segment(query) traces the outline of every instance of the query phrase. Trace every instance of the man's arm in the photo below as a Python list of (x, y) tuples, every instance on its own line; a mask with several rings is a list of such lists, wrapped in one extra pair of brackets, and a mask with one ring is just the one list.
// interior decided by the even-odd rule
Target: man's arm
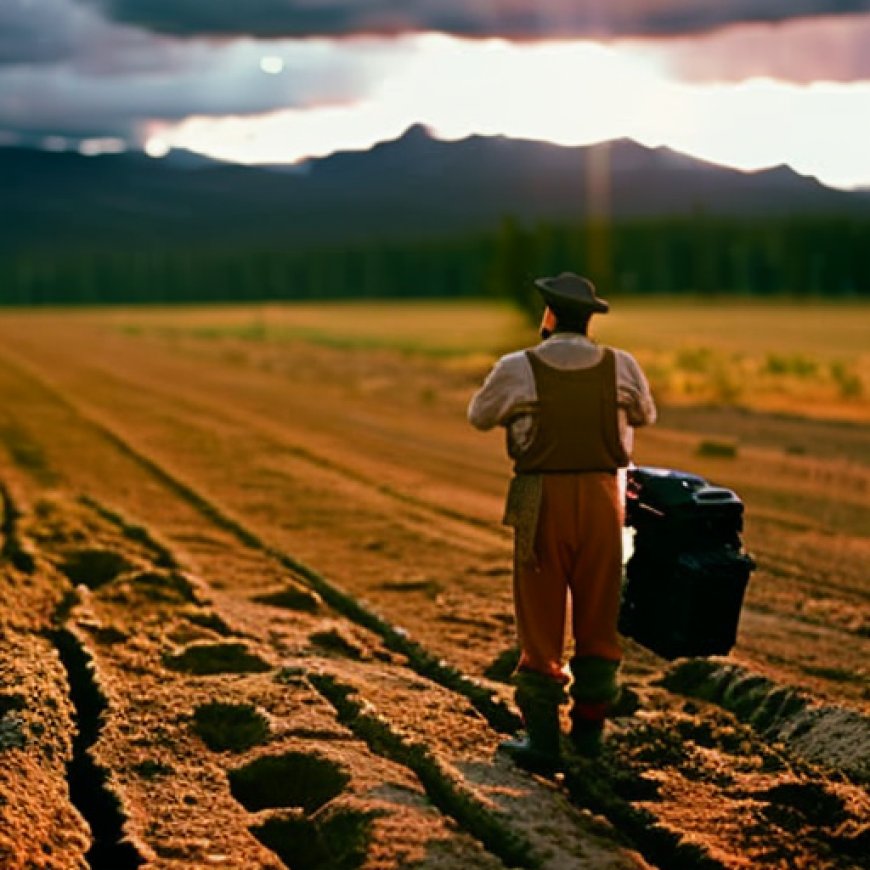
[(617, 354), (617, 402), (626, 411), (627, 421), (632, 427), (639, 427), (654, 423), (657, 416), (657, 411), (646, 376), (637, 362), (630, 353), (620, 350)]
[(486, 431), (497, 425), (506, 425), (510, 419), (523, 411), (525, 406), (536, 399), (533, 377), (524, 353), (513, 353), (501, 358), (490, 372), (481, 388), (473, 396), (468, 407), (468, 420), (475, 428)]

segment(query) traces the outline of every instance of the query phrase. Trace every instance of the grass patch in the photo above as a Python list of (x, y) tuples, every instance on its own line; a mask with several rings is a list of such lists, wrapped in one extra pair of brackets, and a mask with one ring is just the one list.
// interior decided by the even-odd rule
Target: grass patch
[[(648, 374), (657, 398), (663, 403), (736, 405), (769, 411), (821, 417), (870, 420), (870, 308), (865, 304), (831, 304), (661, 297), (653, 299), (615, 298), (611, 314), (593, 319), (592, 332), (596, 340), (630, 350)], [(113, 328), (129, 335), (152, 334), (174, 340), (225, 341), (229, 350), (250, 346), (302, 342), (343, 351), (390, 351), (458, 362), (482, 374), (493, 359), (504, 351), (537, 343), (536, 329), (508, 306), (498, 302), (408, 301), (369, 301), (127, 310), (103, 314)]]
[(716, 439), (706, 439), (699, 442), (696, 452), (699, 456), (715, 458), (736, 458), (738, 454), (738, 446), (736, 441)]
[(819, 362), (802, 354), (793, 354), (771, 353), (766, 356), (763, 371), (775, 375), (794, 375), (800, 378), (809, 378), (815, 376), (819, 370)]
[(115, 323), (113, 328), (127, 335), (155, 334), (169, 338), (187, 337), (203, 341), (238, 341), (252, 344), (302, 342), (338, 350), (357, 351), (385, 350), (436, 358), (450, 358), (482, 353), (498, 354), (516, 341), (523, 342), (529, 328), (520, 314), (507, 304), (445, 301), (408, 301), (399, 303), (370, 301), (260, 306), (238, 306), (142, 311), (135, 311), (136, 322)]
[(862, 380), (858, 373), (850, 366), (840, 361), (836, 361), (830, 365), (830, 374), (839, 391), (841, 397), (845, 399), (852, 399), (861, 397), (864, 393), (864, 389)]

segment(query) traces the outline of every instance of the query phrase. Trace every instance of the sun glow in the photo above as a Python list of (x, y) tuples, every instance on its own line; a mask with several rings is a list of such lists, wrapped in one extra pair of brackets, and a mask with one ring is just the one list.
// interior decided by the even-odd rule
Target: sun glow
[(665, 145), (701, 158), (749, 170), (784, 163), (835, 186), (870, 185), (870, 82), (799, 85), (764, 78), (729, 84), (688, 83), (674, 79), (660, 59), (621, 43), (605, 45), (587, 41), (520, 44), (497, 40), (468, 41), (433, 33), (399, 39), (401, 51), (388, 41), (369, 39), (359, 61), (390, 73), (375, 76), (366, 98), (341, 105), (318, 105), (254, 115), (224, 117), (196, 116), (160, 130), (166, 144), (241, 163), (292, 162), (338, 150), (370, 147), (375, 142), (395, 137), (413, 123), (424, 123), (442, 138), (455, 139), (476, 133), (546, 140), (565, 145), (578, 145), (627, 136), (649, 146)]
[(284, 71), (284, 62), (281, 57), (269, 55), (271, 56), (263, 56), (260, 60), (260, 69), (265, 73), (273, 75), (277, 75)]
[(145, 142), (144, 151), (147, 156), (158, 159), (162, 158), (168, 155), (171, 149), (170, 145), (163, 139), (156, 136), (152, 136)]

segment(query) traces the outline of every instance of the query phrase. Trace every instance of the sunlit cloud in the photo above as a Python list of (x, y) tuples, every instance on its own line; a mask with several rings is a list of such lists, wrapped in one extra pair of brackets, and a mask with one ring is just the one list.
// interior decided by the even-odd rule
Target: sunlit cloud
[(655, 40), (624, 40), (619, 43), (638, 55), (656, 59), (670, 76), (683, 80), (708, 83), (733, 82), (762, 77), (807, 84), (817, 81), (847, 82), (870, 78), (870, 15), (802, 19), (776, 24), (741, 24), (709, 33)]
[(127, 143), (122, 139), (115, 137), (96, 137), (82, 140), (78, 145), (77, 150), (84, 156), (98, 156), (106, 154), (117, 154), (122, 153), (127, 150)]
[(365, 99), (332, 106), (290, 109), (257, 115), (220, 118), (200, 116), (150, 130), (169, 144), (228, 160), (247, 163), (296, 161), (342, 149), (360, 149), (396, 136), (412, 123), (423, 122), (443, 138), (454, 139), (476, 133), (547, 140), (568, 146), (627, 136), (649, 146), (665, 145), (698, 157), (748, 170), (786, 163), (831, 185), (846, 187), (870, 183), (870, 82), (800, 85), (767, 79), (713, 85), (675, 80), (659, 59), (592, 42), (517, 44), (495, 39), (471, 43), (437, 34), (406, 38), (414, 45), (397, 67), (373, 87)]
[[(732, 4), (663, 0), (639, 4), (578, 4), (571, 2), (429, 0), (363, 5), (342, 0), (334, 4), (260, 0), (250, 9), (221, 0), (210, 5), (194, 0), (93, 0), (0, 0), (0, 143), (91, 150), (93, 141), (124, 140), (129, 147), (183, 147), (227, 160), (249, 163), (298, 161), (344, 149), (361, 149), (398, 135), (412, 123), (424, 123), (445, 139), (457, 139), (474, 133), (549, 140), (568, 146), (628, 136), (648, 145), (664, 145), (728, 165), (757, 169), (783, 162), (836, 186), (870, 185), (867, 90), (870, 85), (870, 15), (833, 15), (792, 20), (789, 16), (863, 11), (868, 3), (777, 2), (765, 7), (777, 24), (745, 22), (760, 17), (747, 0)], [(178, 22), (177, 34), (221, 31), (223, 38), (164, 36), (133, 23), (146, 11)], [(404, 36), (360, 37), (358, 23), (385, 9)], [(317, 19), (340, 38), (279, 38), (282, 25), (303, 30)], [(468, 21), (475, 38), (413, 32), (432, 18), (460, 34)], [(241, 38), (234, 28), (251, 14), (274, 39)], [(514, 29), (523, 35), (516, 41), (489, 36)], [(572, 29), (608, 39), (569, 39)], [(106, 17), (111, 7), (126, 24)]]
[(279, 74), (284, 71), (284, 61), (282, 57), (271, 55), (261, 57), (260, 62), (260, 69), (265, 73), (275, 75)]
[(153, 136), (145, 142), (143, 149), (146, 155), (153, 158), (158, 159), (165, 157), (170, 153), (171, 149), (170, 145), (158, 136)]

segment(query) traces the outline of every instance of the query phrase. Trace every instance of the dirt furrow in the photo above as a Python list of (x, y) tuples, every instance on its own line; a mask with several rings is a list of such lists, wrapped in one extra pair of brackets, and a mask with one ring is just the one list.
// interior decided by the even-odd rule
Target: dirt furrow
[[(495, 753), (500, 729), (516, 727), (507, 686), (473, 678), (513, 641), (507, 600), (486, 594), (505, 579), (489, 572), (508, 554), (505, 541), (480, 555), (469, 583), (468, 553), (452, 556), (406, 525), (375, 524), (377, 511), (397, 511), (398, 500), (352, 479), (337, 496), (328, 489), (348, 468), (376, 483), (378, 476), (314, 444), (305, 456), (256, 458), (257, 450), (280, 454), (283, 423), (246, 433), (243, 415), (212, 415), (209, 408), (156, 391), (124, 397), (124, 377), (107, 380), (72, 359), (57, 373), (42, 360), (0, 369), (0, 389), (13, 400), (0, 415), (2, 441), (30, 498), (16, 506), (2, 538), (35, 558), (33, 577), (53, 590), (42, 610), (51, 618), (59, 594), (75, 589), (65, 624), (93, 664), (105, 701), (101, 728), (89, 750), (120, 803), (128, 838), (147, 864), (183, 868), (209, 865), (319, 868), (371, 866), (496, 867), (521, 859), (544, 867), (624, 865), (642, 862), (632, 847), (656, 864), (689, 868), (775, 866), (852, 868), (866, 850), (867, 794), (818, 760), (802, 760), (775, 743), (782, 735), (752, 730), (721, 699), (685, 698), (661, 683), (664, 663), (630, 645), (624, 673), (639, 695), (639, 709), (612, 722), (606, 753), (594, 762), (570, 757), (563, 784), (544, 783), (519, 771)], [(777, 669), (768, 652), (780, 650), (791, 669), (785, 637), (796, 628), (779, 621), (751, 651), (766, 672)], [(373, 606), (361, 596), (379, 587), (379, 605), (402, 593), (404, 605)], [(397, 569), (413, 557), (426, 567), (414, 575)], [(587, 810), (611, 820), (592, 825)], [(456, 650), (456, 669), (441, 659)], [(619, 844), (614, 827), (632, 839)], [(435, 511), (432, 521), (454, 522)]]
[[(649, 816), (643, 811), (631, 809), (631, 803), (619, 796), (618, 791), (609, 790), (607, 785), (600, 786), (597, 792), (578, 787), (577, 782), (569, 778), (569, 783), (574, 782), (572, 788), (576, 798), (612, 819), (635, 835), (646, 851), (659, 858), (666, 857), (668, 866), (702, 867), (727, 866), (738, 866), (728, 862), (719, 862), (704, 850), (685, 844), (679, 825), (671, 833), (665, 834), (653, 820), (656, 815)], [(635, 797), (646, 795), (644, 789), (633, 791), (629, 787), (628, 794)], [(604, 779), (605, 784), (610, 778), (617, 783), (621, 781), (620, 777), (608, 773)], [(580, 776), (588, 775), (587, 769)], [(629, 822), (634, 819), (633, 827)]]
[[(71, 334), (47, 319), (42, 330), (10, 334), (11, 344), (64, 379), (64, 389), (73, 395), (97, 396), (110, 419), (120, 420), (136, 442), (152, 448), (200, 487), (217, 494), (261, 534), (340, 581), (342, 586), (426, 639), (426, 645), (448, 657), (461, 647), (464, 669), (481, 674), (493, 657), (488, 637), (502, 636), (510, 619), (508, 542), (496, 523), (507, 469), (496, 441), (467, 431), (462, 408), (472, 385), (429, 366), (381, 354), (376, 359), (301, 345), (258, 346), (154, 335), (134, 337), (84, 322)], [(777, 677), (866, 707), (867, 695), (860, 682), (836, 680), (840, 671), (854, 672), (866, 681), (866, 578), (858, 569), (866, 554), (859, 538), (826, 534), (824, 528), (860, 528), (865, 509), (856, 489), (866, 485), (866, 469), (857, 465), (741, 446), (739, 460), (710, 458), (697, 453), (699, 438), (694, 433), (652, 430), (639, 439), (639, 461), (687, 468), (734, 487), (747, 497), (747, 544), (766, 557), (749, 586), (745, 611), (785, 618), (759, 621), (762, 634), (742, 632), (734, 654)], [(272, 436), (402, 493), (491, 522), (500, 538), (460, 552), (476, 536), (436, 519), (408, 519), (397, 501), (372, 502), (372, 488), (351, 489), (340, 475), (314, 474), (307, 462), (280, 451)], [(232, 406), (237, 425), (215, 425), (206, 414), (174, 401), (174, 422), (164, 418), (159, 401), (126, 402), (122, 390), (103, 385), (95, 370), (114, 367), (123, 379), (181, 389), (188, 399), (205, 396), (212, 405)], [(814, 627), (836, 626), (850, 632), (845, 655), (827, 642), (792, 644), (793, 619)], [(788, 584), (764, 567), (780, 558), (791, 560), (800, 576)], [(415, 378), (437, 385), (437, 403), (418, 397)], [(247, 437), (259, 420), (268, 421), (270, 436)], [(424, 611), (435, 616), (419, 627), (418, 615)], [(215, 441), (235, 443), (236, 449), (222, 449)], [(796, 493), (794, 500), (775, 489)]]
[(520, 725), (517, 716), (506, 709), (503, 703), (493, 698), (493, 693), (467, 677), (454, 667), (434, 655), (408, 636), (406, 632), (395, 627), (314, 570), (288, 554), (266, 543), (252, 530), (225, 512), (223, 508), (194, 489), (153, 459), (136, 448), (107, 425), (83, 411), (68, 399), (66, 403), (85, 421), (100, 431), (112, 445), (140, 465), (176, 495), (200, 512), (207, 521), (235, 536), (240, 544), (263, 554), (277, 562), (310, 585), (329, 605), (354, 622), (380, 635), (389, 648), (406, 656), (410, 666), (418, 672), (464, 695), (483, 712), (494, 726), (510, 733)]
[[(39, 523), (32, 526), (41, 574), (59, 570), (73, 583), (60, 616), (63, 626), (54, 636), (69, 674), (80, 725), (80, 743), (73, 754), (71, 782), (75, 800), (91, 823), (93, 841), (87, 859), (91, 867), (164, 866), (200, 866), (200, 862), (246, 866), (256, 858), (245, 830), (290, 866), (357, 867), (366, 859), (374, 832), (398, 811), (381, 794), (384, 781), (348, 796), (349, 769), (363, 769), (362, 780), (383, 763), (360, 757), (360, 748), (343, 747), (342, 755), (357, 754), (354, 764), (330, 762), (341, 734), (298, 676), (303, 673), (324, 674), (338, 665), (311, 652), (331, 648), (341, 658), (362, 656), (355, 674), (375, 692), (401, 691), (428, 710), (437, 704), (458, 722), (460, 734), (476, 728), (491, 746), (497, 739), (485, 723), (434, 686), (410, 677), (405, 662), (394, 664), (333, 643), (344, 632), (339, 619), (332, 630), (323, 631), (329, 613), (299, 613), (274, 629), (267, 644), (227, 625), (245, 605), (224, 599), (224, 612), (207, 607), (203, 590), (178, 567), (171, 570), (149, 563), (154, 547), (123, 533), (130, 525), (105, 520), (110, 513), (58, 498), (41, 504)], [(459, 804), (478, 809), (469, 813), (447, 802), (459, 824), (514, 867), (516, 819), (508, 815), (497, 825), (470, 791)], [(447, 775), (436, 760), (417, 764), (418, 754), (410, 750), (385, 756), (420, 779), (427, 795), (449, 786), (462, 797), (462, 781)], [(586, 849), (599, 848), (602, 860), (576, 866), (640, 866), (611, 839), (593, 833)], [(196, 738), (212, 751), (252, 749), (254, 758), (226, 771), (230, 793)], [(417, 819), (422, 843), (404, 828), (397, 852), (428, 851), (434, 829), (432, 820)], [(455, 852), (453, 867), (476, 863), (474, 844), (461, 838), (453, 844), (446, 831), (436, 853)], [(314, 806), (307, 806), (305, 794), (332, 775), (345, 783)], [(203, 827), (203, 788), (209, 797), (208, 820), (220, 828), (205, 838), (190, 838), (189, 830)], [(566, 834), (536, 835), (545, 855), (565, 836), (585, 838), (573, 824)], [(315, 838), (314, 857), (300, 856), (298, 838), (305, 829)], [(304, 739), (306, 749), (281, 749), (283, 723), (294, 723), (285, 738)], [(553, 816), (545, 801), (559, 798), (545, 789), (533, 802), (544, 818)], [(523, 777), (507, 767), (500, 778), (503, 788), (520, 785)], [(307, 786), (291, 784), (307, 765), (313, 768)], [(352, 829), (344, 846), (335, 846), (333, 830)], [(168, 816), (158, 809), (168, 803), (167, 788), (177, 795)], [(519, 866), (565, 866), (542, 858)], [(403, 827), (414, 821), (411, 811), (403, 807)], [(319, 724), (305, 710), (313, 705), (319, 710)], [(377, 649), (378, 638), (362, 636), (362, 641)], [(266, 713), (258, 735), (256, 710)], [(187, 806), (179, 812), (178, 790)], [(377, 866), (395, 866), (394, 856)], [(242, 806), (235, 812), (229, 796)], [(276, 652), (285, 664), (275, 667)], [(314, 750), (326, 740), (331, 748)], [(272, 866), (261, 858), (256, 866)]]
[[(421, 438), (412, 420), (403, 415), (376, 413), (357, 397), (337, 413), (323, 398), (308, 394), (309, 402), (285, 394), (287, 384), (268, 371), (255, 372), (258, 380), (251, 380), (251, 373), (239, 384), (238, 401), (226, 402), (221, 398), (238, 378), (237, 367), (220, 365), (213, 370), (176, 354), (169, 366), (164, 358), (145, 352), (135, 344), (127, 350), (133, 358), (121, 369), (101, 357), (75, 359), (74, 366), (94, 385), (94, 376), (106, 386), (113, 382), (123, 389), (146, 390), (164, 402), (203, 412), (215, 419), (224, 419), (245, 427), (254, 427), (295, 455), (316, 466), (337, 472), (393, 499), (405, 506), (413, 506), (443, 520), (456, 520), (460, 525), (449, 527), (455, 532), (474, 525), (496, 535), (501, 531), (488, 512), (471, 512), (467, 508), (474, 500), (456, 500), (451, 489), (439, 492), (432, 482), (448, 481), (450, 476), (438, 475), (424, 481), (429, 497), (421, 498), (418, 490), (407, 488), (407, 473), (417, 458), (430, 465), (429, 453), (442, 466), (467, 475), (482, 471), (478, 456), (471, 459), (435, 438)], [(500, 492), (504, 485), (502, 461), (486, 462), (495, 490)], [(371, 473), (373, 457), (381, 458), (380, 475)], [(365, 446), (362, 453), (354, 449), (360, 438)], [(400, 475), (395, 475), (396, 460), (401, 460)], [(397, 433), (401, 442), (397, 453)], [(399, 486), (390, 482), (395, 477)]]
[[(146, 444), (150, 456), (172, 444), (173, 462), (184, 462), (186, 471), (197, 475), (198, 489), (220, 493), (232, 500), (234, 512), (246, 517), (244, 537), (251, 531), (259, 539), (264, 531), (273, 540), (286, 540), (294, 553), (301, 549), (306, 559), (322, 565), (352, 588), (353, 598), (365, 597), (390, 613), (392, 623), (405, 626), (443, 657), (453, 651), (476, 656), (478, 673), (489, 663), (492, 632), (510, 636), (509, 560), (506, 556), (500, 566), (493, 565), (491, 547), (472, 559), (436, 538), (408, 534), (396, 525), (394, 508), (386, 513), (318, 481), (300, 480), (295, 470), (287, 479), (259, 465), (272, 460), (273, 445), (261, 445), (256, 435), (235, 429), (219, 444), (203, 441), (215, 427), (208, 417), (155, 431), (151, 405), (135, 408), (116, 390), (98, 413), (89, 409), (82, 413), (111, 434), (102, 435), (130, 458), (129, 444)], [(28, 370), (26, 377), (36, 380), (73, 414), (82, 417), (77, 402), (59, 391), (42, 375)], [(468, 613), (465, 601), (470, 592), (477, 591), (486, 607)], [(468, 644), (469, 626), (459, 621), (469, 615), (478, 625), (474, 644)], [(436, 616), (422, 619), (421, 600), (430, 608), (434, 598)], [(52, 459), (73, 474), (81, 474), (61, 455)], [(457, 577), (464, 576), (461, 598), (453, 588)], [(198, 510), (213, 511), (216, 498), (209, 497), (210, 507), (200, 503)], [(155, 474), (159, 479), (168, 462), (162, 459)], [(342, 526), (353, 531), (352, 537), (343, 542)], [(81, 483), (93, 492), (96, 481), (92, 478)], [(225, 468), (233, 469), (232, 481), (220, 473)], [(224, 458), (218, 451), (230, 451)], [(240, 447), (249, 442), (251, 450)]]
[[(80, 583), (69, 591), (63, 624), (54, 637), (67, 667), (78, 714), (81, 741), (71, 760), (71, 791), (91, 824), (93, 842), (86, 859), (91, 867), (162, 866), (279, 866), (256, 846), (259, 841), (289, 866), (359, 866), (377, 829), (411, 829), (386, 866), (392, 866), (402, 853), (454, 855), (454, 865), (476, 858), (473, 843), (450, 833), (413, 793), (420, 791), (413, 778), (369, 758), (335, 722), (329, 708), (294, 680), (292, 667), (275, 667), (276, 649), (232, 630), (218, 612), (199, 602), (204, 592), (177, 568), (171, 571), (149, 563), (148, 551), (71, 503), (57, 500), (43, 506), (36, 534), (41, 573), (51, 573), (53, 564)], [(285, 787), (273, 780), (298, 777), (312, 768), (295, 792), (268, 798), (268, 790)], [(332, 770), (342, 783), (311, 806), (311, 794)], [(298, 636), (301, 620), (307, 621), (306, 636), (323, 623), (323, 614), (298, 614), (293, 622)], [(242, 764), (228, 760), (249, 748), (255, 756)], [(399, 789), (396, 797), (376, 795), (390, 781)], [(316, 842), (299, 845), (299, 836), (305, 833)], [(119, 840), (122, 819), (130, 841)], [(89, 528), (90, 541), (75, 533)]]
[(145, 861), (137, 848), (125, 838), (124, 827), (126, 820), (119, 798), (107, 785), (109, 771), (97, 764), (89, 751), (99, 736), (102, 720), (107, 710), (107, 702), (95, 677), (94, 661), (81, 637), (67, 627), (63, 626), (51, 632), (51, 638), (66, 671), (71, 701), (75, 709), (76, 733), (73, 741), (72, 754), (67, 769), (70, 799), (88, 823), (91, 834), (91, 845), (84, 857), (92, 870), (129, 870), (140, 867)]
[[(174, 382), (157, 384), (134, 372), (125, 372), (123, 378), (103, 368), (89, 367), (102, 379), (113, 382), (124, 392), (134, 388), (137, 394), (150, 396), (149, 402), (156, 401), (163, 406), (174, 405), (195, 410), (198, 415), (213, 420), (222, 420), (240, 430), (255, 431), (261, 436), (265, 444), (328, 474), (326, 485), (333, 474), (338, 480), (348, 480), (360, 485), (371, 493), (387, 497), (391, 503), (388, 508), (398, 513), (415, 534), (436, 536), (439, 542), (450, 542), (451, 546), (474, 552), (483, 547), (497, 546), (507, 538), (507, 532), (491, 521), (469, 512), (454, 508), (432, 498), (422, 498), (414, 491), (398, 487), (356, 468), (347, 461), (347, 457), (333, 458), (317, 440), (314, 446), (305, 445), (286, 425), (277, 425), (272, 416), (248, 409), (242, 412), (227, 404), (208, 399), (208, 393), (195, 393)], [(394, 441), (383, 445), (385, 451), (393, 449)], [(311, 430), (306, 433), (310, 444)]]
[[(799, 561), (791, 569), (795, 579), (780, 594), (772, 583), (766, 590), (763, 602), (759, 599), (757, 607), (763, 613), (773, 609), (777, 616), (774, 632), (777, 637), (782, 633), (782, 640), (768, 638), (766, 633), (761, 640), (748, 631), (744, 645), (748, 660), (756, 666), (764, 666), (765, 660), (776, 661), (776, 647), (787, 643), (792, 631), (782, 632), (783, 625), (793, 624), (797, 631), (801, 632), (800, 622), (815, 626), (815, 655), (796, 670), (810, 679), (836, 673), (836, 667), (824, 664), (825, 659), (836, 660), (834, 649), (838, 643), (854, 644), (867, 649), (866, 630), (866, 591), (862, 592), (852, 577), (841, 583), (828, 582), (817, 572), (811, 577), (802, 568)], [(761, 570), (778, 581), (784, 558), (779, 550), (770, 548), (765, 538), (759, 542), (762, 558)], [(250, 416), (250, 425), (259, 430), (269, 427), (268, 437), (281, 444), (281, 427), (274, 426), (261, 416), (256, 414), (240, 416), (236, 421), (240, 426)], [(746, 617), (752, 617), (756, 601), (753, 587), (750, 591)], [(839, 642), (829, 636), (831, 630), (843, 632)], [(843, 606), (831, 606), (827, 600), (832, 594)], [(859, 690), (863, 674), (859, 671), (854, 682), (855, 689)], [(847, 607), (850, 600), (858, 605), (857, 609)], [(759, 656), (754, 653), (759, 645), (764, 655)], [(795, 597), (802, 590), (806, 597)], [(460, 541), (454, 538), (452, 544), (459, 545)], [(856, 561), (860, 562), (860, 556), (856, 553)], [(785, 662), (785, 657), (779, 656), (780, 661)]]

